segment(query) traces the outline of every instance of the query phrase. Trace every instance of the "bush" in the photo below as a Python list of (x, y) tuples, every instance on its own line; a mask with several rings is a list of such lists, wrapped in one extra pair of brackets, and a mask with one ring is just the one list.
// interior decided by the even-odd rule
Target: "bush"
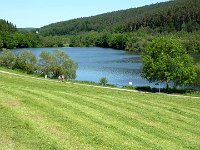
[(5, 68), (13, 69), (14, 66), (16, 61), (16, 56), (10, 51), (12, 50), (8, 50), (4, 49), (0, 56), (0, 66), (7, 67)]
[(151, 87), (149, 86), (143, 86), (139, 87), (134, 88), (139, 91), (150, 92), (151, 92)]
[(24, 50), (19, 52), (16, 54), (17, 57), (15, 65), (15, 68), (20, 69), (27, 72), (27, 73), (31, 73), (30, 74), (35, 72), (37, 69), (37, 58), (35, 54), (28, 50)]
[(125, 85), (127, 86), (124, 86), (121, 88), (134, 90), (137, 88), (135, 86)]
[(103, 78), (100, 78), (99, 82), (100, 80), (100, 84), (105, 85), (109, 82), (108, 81), (106, 77), (101, 77)]
[(41, 71), (44, 75), (47, 74), (54, 78), (58, 78), (60, 75), (64, 75), (66, 79), (75, 79), (76, 77), (76, 71), (78, 67), (77, 63), (72, 60), (67, 54), (66, 52), (58, 50), (56, 50), (51, 53), (50, 52), (42, 51), (40, 54), (39, 64)]

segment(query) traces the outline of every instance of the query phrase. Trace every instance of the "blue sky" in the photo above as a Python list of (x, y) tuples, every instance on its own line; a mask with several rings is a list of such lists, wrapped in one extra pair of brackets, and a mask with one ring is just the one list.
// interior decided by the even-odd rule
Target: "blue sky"
[(168, 1), (166, 0), (0, 0), (0, 19), (5, 19), (17, 25), (17, 27), (41, 27), (48, 24), (60, 21), (63, 21), (76, 18), (85, 17), (91, 16), (99, 14), (118, 10), (138, 7), (154, 3)]

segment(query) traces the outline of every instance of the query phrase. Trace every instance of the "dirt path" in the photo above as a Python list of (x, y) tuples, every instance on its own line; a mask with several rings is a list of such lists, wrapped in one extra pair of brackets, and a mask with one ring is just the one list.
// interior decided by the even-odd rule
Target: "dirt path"
[[(143, 92), (135, 90), (131, 90), (119, 88), (106, 87), (102, 86), (98, 86), (85, 84), (77, 83), (70, 82), (66, 82), (64, 83), (78, 85), (90, 87), (92, 87), (106, 89), (116, 90), (121, 91), (131, 92), (146, 93), (150, 93), (148, 92)], [(49, 80), (44, 78), (33, 77), (25, 75), (13, 73), (1, 70), (0, 69), (0, 73), (8, 74), (16, 76), (20, 76), (22, 77), (35, 79), (40, 80), (45, 80), (51, 82), (60, 82), (58, 81)], [(176, 97), (189, 98), (200, 99), (200, 97), (187, 96), (181, 95), (172, 94), (158, 93), (154, 93), (156, 94), (170, 96)]]

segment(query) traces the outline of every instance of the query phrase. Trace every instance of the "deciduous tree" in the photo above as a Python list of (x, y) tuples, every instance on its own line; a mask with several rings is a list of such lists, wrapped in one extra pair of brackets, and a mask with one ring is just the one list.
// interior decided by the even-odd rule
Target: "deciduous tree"
[(8, 68), (13, 69), (14, 66), (16, 61), (16, 56), (9, 50), (3, 50), (3, 51), (0, 56), (0, 66), (3, 66)]
[(66, 79), (75, 79), (76, 77), (77, 63), (74, 62), (66, 53), (66, 52), (58, 50), (56, 50), (52, 53), (44, 51), (41, 52), (40, 57), (39, 66), (41, 66), (41, 70), (43, 73), (44, 74), (49, 74), (53, 77), (56, 78), (60, 75), (64, 75)]
[(28, 73), (33, 73), (36, 69), (37, 71), (37, 58), (31, 51), (27, 50), (23, 50), (23, 51), (17, 53), (16, 55), (17, 57), (16, 62), (15, 64), (16, 68), (26, 71)]
[(187, 84), (192, 83), (196, 76), (195, 66), (193, 62), (193, 58), (188, 54), (187, 54), (186, 50), (181, 44), (178, 40), (170, 38), (171, 37), (160, 37), (162, 38), (157, 38), (152, 41), (148, 46), (146, 50), (143, 55), (144, 67), (143, 65), (142, 76), (151, 82), (166, 82), (166, 88), (168, 92), (169, 90), (169, 84), (172, 80), (175, 84)]

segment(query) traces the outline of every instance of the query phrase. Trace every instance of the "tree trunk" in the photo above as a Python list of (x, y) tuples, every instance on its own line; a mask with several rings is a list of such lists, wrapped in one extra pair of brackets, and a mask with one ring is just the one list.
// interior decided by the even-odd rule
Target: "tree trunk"
[(166, 81), (166, 86), (167, 94), (171, 93), (169, 91), (169, 81)]

